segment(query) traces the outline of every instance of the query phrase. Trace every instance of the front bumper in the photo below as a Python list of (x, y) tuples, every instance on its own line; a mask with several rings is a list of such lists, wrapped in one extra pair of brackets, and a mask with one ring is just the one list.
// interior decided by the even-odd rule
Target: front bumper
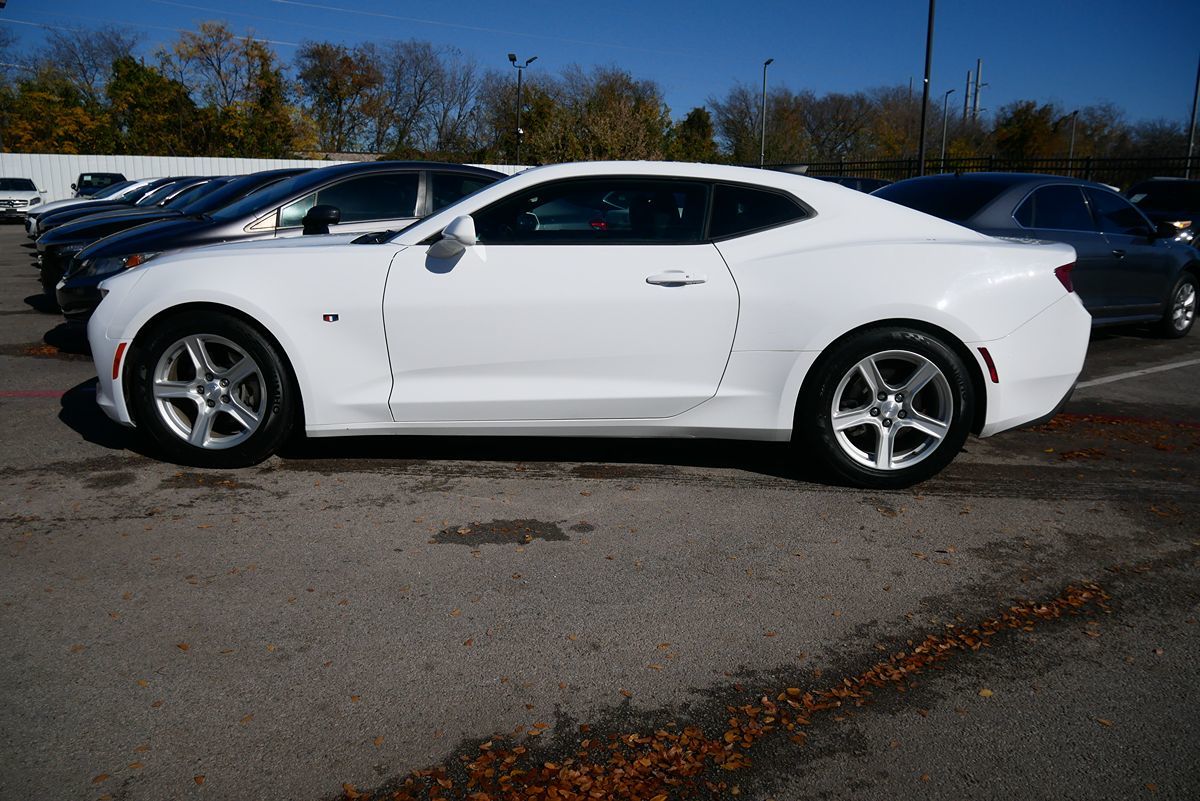
[[(134, 424), (126, 402), (123, 387), (131, 339), (111, 339), (105, 334), (110, 322), (111, 313), (102, 303), (88, 321), (87, 335), (98, 377), (97, 403), (109, 418), (131, 428)], [(119, 360), (117, 351), (121, 351)]]
[[(999, 432), (1045, 420), (1065, 404), (1083, 367), (1091, 331), (1091, 317), (1074, 294), (1070, 294), (1049, 307), (1006, 337), (988, 342), (970, 343), (971, 348), (981, 367), (987, 388), (987, 415), (980, 436), (989, 436)], [(984, 346), (993, 358), (999, 381), (990, 381), (988, 368), (979, 350)]]

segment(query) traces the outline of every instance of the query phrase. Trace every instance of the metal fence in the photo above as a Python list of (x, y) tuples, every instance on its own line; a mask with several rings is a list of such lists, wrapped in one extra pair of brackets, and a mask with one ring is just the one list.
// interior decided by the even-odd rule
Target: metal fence
[[(969, 172), (1021, 172), (1069, 176), (1112, 185), (1124, 189), (1136, 181), (1155, 176), (1184, 177), (1189, 160), (1186, 156), (1144, 158), (1091, 158), (1009, 159), (994, 157), (926, 159), (926, 174)], [(808, 175), (860, 177), (899, 180), (918, 175), (918, 160), (914, 158), (881, 160), (837, 161), (816, 161), (798, 165), (786, 165), (793, 168), (806, 166)], [(1192, 174), (1200, 173), (1200, 159), (1193, 157)]]

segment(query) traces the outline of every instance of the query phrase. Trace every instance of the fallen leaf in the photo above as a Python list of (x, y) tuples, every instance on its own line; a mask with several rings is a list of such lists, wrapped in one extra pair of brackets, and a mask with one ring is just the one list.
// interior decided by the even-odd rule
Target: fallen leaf
[(149, 686), (149, 681), (144, 679), (138, 679), (137, 682), (138, 686), (145, 688)]
[(993, 696), (993, 691), (987, 688), (980, 689), (978, 694), (982, 697), (987, 698)]
[(384, 736), (381, 735), (374, 738), (373, 743), (376, 748), (380, 748), (384, 741)]
[(360, 701), (361, 696), (359, 695), (352, 695), (351, 694), (350, 699), (352, 703), (356, 703)]
[(243, 724), (247, 724), (251, 722), (254, 718), (254, 713), (249, 713), (241, 718), (240, 723)]
[(190, 647), (189, 643), (185, 642), (176, 643), (176, 647), (182, 651), (187, 652)]
[(920, 776), (920, 781), (925, 782), (929, 782), (930, 778), (929, 774), (925, 773)]
[(133, 762), (128, 764), (128, 769), (133, 770), (141, 770), (145, 765), (141, 762)]
[(625, 689), (620, 689), (620, 694), (626, 698), (632, 698), (633, 694), (629, 691)]
[(195, 784), (199, 785), (203, 785), (205, 782), (205, 775), (199, 774), (193, 777)]
[(1105, 727), (1110, 727), (1114, 724), (1111, 720), (1097, 717), (1095, 718), (1096, 722)]
[(1158, 787), (1156, 783), (1145, 783), (1145, 787), (1149, 792), (1153, 793), (1157, 792)]
[(459, 608), (455, 608), (448, 614), (453, 618), (457, 618), (461, 615), (461, 611)]
[(102, 773), (92, 778), (92, 784), (99, 784), (104, 782), (109, 778), (109, 774)]

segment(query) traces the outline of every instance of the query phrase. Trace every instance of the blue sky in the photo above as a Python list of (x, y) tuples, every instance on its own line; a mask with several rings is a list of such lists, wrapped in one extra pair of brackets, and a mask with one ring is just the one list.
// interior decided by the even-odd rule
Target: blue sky
[[(737, 2), (664, 2), (617, 0), (589, 3), (536, 0), (503, 3), (469, 0), (441, 3), (390, 0), (9, 0), (0, 17), (27, 42), (37, 41), (45, 30), (30, 24), (88, 27), (108, 23), (139, 30), (147, 50), (204, 20), (223, 19), (233, 28), (273, 41), (281, 57), (290, 61), (297, 43), (313, 38), (347, 42), (415, 38), (456, 46), (483, 64), (507, 70), (506, 52), (540, 57), (531, 69), (556, 71), (568, 64), (622, 66), (638, 77), (658, 80), (676, 118), (739, 80), (758, 86), (763, 59), (774, 57), (768, 79), (796, 90), (849, 91), (914, 80), (914, 91), (920, 91), (927, 6), (924, 1), (829, 3), (741, 0)], [(983, 106), (992, 109), (1020, 97), (1058, 101), (1068, 109), (1108, 99), (1122, 107), (1133, 120), (1165, 117), (1184, 121), (1189, 114), (1200, 43), (1195, 35), (1196, 3), (1161, 0), (1125, 1), (943, 0), (938, 9), (931, 97), (954, 87), (951, 103), (961, 102), (966, 71), (984, 58)]]

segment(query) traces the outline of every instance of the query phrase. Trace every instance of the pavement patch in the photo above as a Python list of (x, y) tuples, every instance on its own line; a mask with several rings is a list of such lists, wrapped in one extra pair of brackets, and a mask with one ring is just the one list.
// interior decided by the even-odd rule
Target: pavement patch
[(483, 523), (474, 522), (461, 526), (451, 526), (440, 531), (430, 540), (431, 543), (464, 545), (474, 547), (485, 544), (526, 544), (538, 539), (549, 541), (569, 541), (569, 537), (561, 529), (558, 524), (529, 519), (495, 520)]

